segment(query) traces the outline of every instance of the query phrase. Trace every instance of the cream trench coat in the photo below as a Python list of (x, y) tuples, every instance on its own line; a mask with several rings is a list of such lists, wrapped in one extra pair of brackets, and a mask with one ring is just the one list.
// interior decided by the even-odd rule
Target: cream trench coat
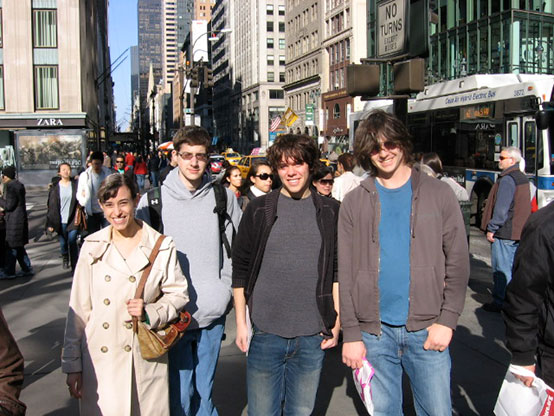
[[(76, 268), (71, 292), (62, 357), (62, 369), (63, 373), (83, 372), (81, 415), (126, 416), (136, 412), (137, 396), (141, 415), (169, 415), (167, 354), (159, 359), (146, 361), (141, 356), (137, 338), (132, 330), (131, 317), (127, 311), (126, 300), (133, 298), (143, 270), (148, 265), (148, 258), (157, 239), (160, 234), (146, 224), (142, 222), (142, 240), (126, 261), (111, 242), (111, 225), (87, 237), (82, 247)], [(170, 237), (165, 237), (144, 289), (145, 308), (151, 327), (158, 327), (175, 318), (188, 301), (187, 283), (177, 260), (175, 244)], [(133, 376), (136, 381), (136, 392), (133, 392)]]

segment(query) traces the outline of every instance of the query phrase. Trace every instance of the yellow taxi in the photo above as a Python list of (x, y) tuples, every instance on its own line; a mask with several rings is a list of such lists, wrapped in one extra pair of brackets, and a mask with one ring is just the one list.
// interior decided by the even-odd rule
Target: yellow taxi
[(221, 154), (229, 164), (233, 165), (237, 165), (237, 164), (241, 159), (242, 156), (238, 153), (232, 150), (226, 150), (225, 152), (221, 153)]
[(242, 178), (246, 179), (247, 176), (251, 166), (256, 162), (261, 161), (265, 162), (268, 160), (267, 159), (265, 155), (249, 155), (247, 156), (243, 156), (240, 160), (236, 166), (240, 169)]

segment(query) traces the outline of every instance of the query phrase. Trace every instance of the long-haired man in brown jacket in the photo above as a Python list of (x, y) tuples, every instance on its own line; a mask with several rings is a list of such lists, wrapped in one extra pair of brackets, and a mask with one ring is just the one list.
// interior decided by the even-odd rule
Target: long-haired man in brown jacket
[(417, 414), (444, 416), (452, 414), (450, 392), (450, 372), (451, 364), (448, 347), (463, 307), (469, 274), (469, 258), (464, 222), (456, 197), (448, 185), (425, 174), (412, 165), (412, 147), (407, 129), (395, 116), (377, 110), (361, 122), (356, 133), (354, 153), (363, 168), (370, 171), (370, 176), (346, 196), (340, 208), (338, 228), (338, 263), (341, 321), (343, 332), (343, 362), (351, 368), (360, 368), (364, 357), (373, 365), (375, 372), (372, 382), (372, 393), (375, 409), (374, 416), (402, 416), (402, 371), (406, 372), (410, 379)]

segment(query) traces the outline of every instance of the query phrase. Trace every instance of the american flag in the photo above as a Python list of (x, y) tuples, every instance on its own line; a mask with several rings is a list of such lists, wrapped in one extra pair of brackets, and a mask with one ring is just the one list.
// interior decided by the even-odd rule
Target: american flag
[(274, 118), (271, 123), (270, 130), (272, 132), (276, 131), (279, 126), (281, 122), (281, 118), (278, 116)]

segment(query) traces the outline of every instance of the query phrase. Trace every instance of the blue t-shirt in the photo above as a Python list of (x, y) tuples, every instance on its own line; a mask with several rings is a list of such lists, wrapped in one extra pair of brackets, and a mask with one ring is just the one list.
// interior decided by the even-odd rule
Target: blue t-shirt
[(410, 270), (410, 223), (412, 192), (411, 178), (403, 186), (393, 189), (385, 188), (376, 181), (377, 188), (381, 205), (381, 216), (379, 226), (380, 250), (379, 284), (380, 298), (380, 313), (381, 321), (387, 324), (396, 326), (405, 325), (407, 321), (409, 306)]

